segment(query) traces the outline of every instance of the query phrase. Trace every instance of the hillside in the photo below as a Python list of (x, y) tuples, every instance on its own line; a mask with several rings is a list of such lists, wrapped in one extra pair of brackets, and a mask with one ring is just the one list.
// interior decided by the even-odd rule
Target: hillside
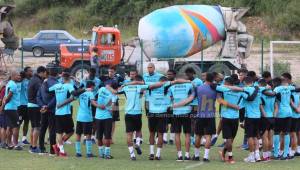
[(296, 39), (300, 37), (300, 0), (236, 0), (195, 0), (191, 1), (187, 0), (3, 0), (2, 3), (11, 3), (16, 5), (12, 18), (20, 37), (33, 35), (37, 31), (41, 29), (64, 29), (69, 31), (79, 37), (85, 38), (91, 36), (86, 33), (90, 30), (93, 25), (102, 25), (109, 26), (118, 25), (125, 39), (127, 39), (137, 34), (137, 28), (138, 20), (143, 16), (156, 9), (172, 5), (181, 4), (204, 4), (237, 7), (250, 7), (250, 10), (244, 19), (249, 32), (258, 37), (263, 37), (267, 39), (272, 39), (276, 38), (283, 39)]

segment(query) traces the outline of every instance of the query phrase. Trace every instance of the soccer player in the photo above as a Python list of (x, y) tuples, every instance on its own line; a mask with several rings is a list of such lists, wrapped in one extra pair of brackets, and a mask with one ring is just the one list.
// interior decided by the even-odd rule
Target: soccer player
[(92, 143), (91, 139), (93, 124), (93, 118), (92, 111), (91, 107), (92, 105), (97, 106), (95, 99), (95, 96), (93, 92), (94, 91), (95, 83), (92, 81), (88, 81), (85, 86), (89, 90), (79, 95), (79, 108), (77, 113), (76, 134), (75, 151), (76, 149), (76, 157), (82, 157), (81, 148), (81, 136), (82, 134), (86, 136), (86, 155), (88, 158), (93, 157), (92, 150)]
[(300, 97), (299, 93), (295, 92), (292, 92), (292, 102), (291, 100), (292, 112), (293, 112), (292, 115), (291, 128), (290, 132), (291, 140), (291, 147), (289, 155), (289, 157), (294, 158), (292, 157), (297, 156), (294, 154), (298, 153), (297, 155), (299, 154), (297, 151), (298, 143), (299, 138), (298, 138), (300, 130)]
[(37, 145), (41, 125), (40, 120), (41, 122), (41, 117), (40, 108), (37, 102), (37, 94), (42, 84), (43, 80), (46, 76), (47, 75), (47, 71), (45, 67), (41, 66), (40, 65), (37, 69), (37, 73), (35, 73), (31, 79), (28, 84), (27, 97), (28, 95), (28, 105), (27, 103), (28, 110), (28, 114), (31, 124), (32, 129), (31, 132), (31, 142), (30, 140), (31, 146), (29, 152), (32, 153), (39, 153), (40, 151)]
[[(55, 114), (55, 125), (57, 136), (57, 144), (52, 146), (56, 154), (61, 157), (66, 157), (67, 155), (64, 149), (64, 141), (66, 141), (73, 135), (74, 131), (74, 125), (71, 113), (71, 107), (70, 102), (62, 107), (56, 109)], [(59, 83), (52, 86), (49, 89), (50, 92), (53, 91), (55, 92), (56, 102), (57, 106), (58, 105), (66, 100), (69, 96), (74, 95), (74, 90), (75, 90), (73, 86), (70, 82), (70, 74), (66, 72), (64, 72), (62, 76), (63, 76), (63, 79), (64, 83)]]
[(23, 132), (22, 143), (26, 145), (29, 144), (30, 144), (27, 139), (27, 135), (29, 122), (27, 106), (28, 102), (27, 92), (29, 80), (31, 79), (33, 72), (31, 68), (32, 67), (25, 67), (24, 70), (21, 75), (22, 79), (21, 84), (20, 103), (20, 107), (19, 105), (18, 110), (20, 121), (20, 127), (23, 122), (24, 122), (23, 127)]
[(253, 162), (260, 161), (261, 159), (259, 154), (259, 150), (257, 150), (257, 142), (254, 141), (256, 141), (259, 134), (259, 125), (261, 116), (260, 107), (262, 103), (260, 93), (257, 93), (257, 94), (253, 100), (247, 100), (249, 96), (253, 94), (257, 90), (253, 85), (253, 78), (247, 76), (244, 80), (244, 85), (245, 83), (244, 91), (247, 93), (243, 93), (243, 103), (245, 107), (245, 122), (244, 120), (245, 133), (248, 141), (249, 149), (250, 153), (248, 157), (243, 160), (246, 162)]
[[(197, 98), (193, 98), (195, 99), (189, 104), (192, 106), (191, 121), (192, 122), (191, 127), (191, 144), (195, 144), (194, 143), (195, 138), (194, 140), (195, 123), (196, 118), (195, 120), (195, 118), (197, 114), (197, 110), (198, 102)], [(197, 89), (197, 87), (203, 84), (203, 81), (200, 79), (195, 77), (195, 73), (196, 74), (193, 68), (187, 68), (185, 72), (186, 75), (188, 79), (189, 80), (191, 81), (193, 85), (195, 90)]]
[[(96, 118), (97, 133), (98, 145), (99, 157), (102, 158), (109, 159), (113, 159), (113, 156), (111, 156), (111, 150), (110, 146), (112, 142), (112, 136), (113, 116), (113, 110), (115, 109), (117, 98), (109, 89), (108, 87), (101, 87), (98, 92), (97, 95), (97, 102), (96, 106), (97, 106), (96, 114), (95, 118)], [(115, 90), (117, 89), (118, 85), (119, 84), (113, 84), (109, 85), (105, 85)]]
[(4, 106), (2, 102), (3, 102), (5, 94), (6, 84), (7, 86), (7, 81), (3, 81), (0, 85), (0, 138), (1, 144), (0, 142), (0, 147), (4, 149), (7, 148), (6, 133), (6, 127), (7, 129), (6, 121), (6, 117), (4, 113), (3, 108)]
[(1, 112), (4, 108), (4, 113), (6, 117), (7, 121), (6, 137), (7, 141), (8, 149), (22, 150), (22, 147), (18, 145), (19, 122), (18, 117), (19, 119), (18, 111), (17, 113), (17, 108), (20, 102), (20, 90), (18, 87), (17, 82), (19, 82), (21, 78), (19, 73), (14, 71), (12, 71), (10, 77), (11, 75), (11, 80), (7, 83), (5, 91), (5, 96), (0, 110)]
[[(235, 163), (234, 159), (233, 158), (232, 147), (233, 141), (237, 133), (238, 128), (239, 124), (239, 105), (242, 98), (242, 96), (241, 92), (231, 91), (233, 90), (227, 90), (229, 89), (225, 87), (219, 88), (221, 87), (217, 88), (217, 92), (220, 92), (222, 97), (225, 101), (226, 103), (221, 105), (221, 113), (222, 127), (221, 125), (223, 138), (225, 142), (225, 145), (221, 153), (221, 157), (223, 161), (225, 161), (229, 163)], [(231, 77), (229, 77), (224, 79), (224, 85), (231, 86), (235, 85), (235, 80)], [(228, 158), (224, 157), (226, 156), (226, 151), (228, 155)], [(230, 102), (231, 106), (229, 104)]]
[[(273, 135), (274, 119), (274, 115), (276, 115), (278, 110), (278, 106), (275, 97), (267, 96), (263, 94), (262, 95), (262, 104), (260, 109), (262, 115), (260, 128), (261, 128), (263, 143), (263, 156), (262, 161), (270, 161), (272, 149), (273, 149)], [(264, 79), (259, 79), (258, 83), (262, 91), (266, 90), (271, 91), (271, 89), (266, 89), (267, 83), (268, 82)]]
[[(188, 161), (189, 159), (190, 161), (190, 141), (191, 125), (191, 121), (190, 114), (193, 108), (189, 105), (185, 106), (185, 104), (180, 103), (189, 98), (193, 99), (195, 94), (193, 85), (190, 83), (185, 83), (183, 84), (176, 84), (171, 86), (168, 91), (170, 97), (171, 96), (172, 101), (173, 105), (173, 117), (172, 126), (174, 127), (175, 135), (175, 140), (177, 152), (177, 160), (175, 161), (183, 161), (183, 158), (181, 146), (181, 141), (180, 137), (183, 127), (183, 132), (185, 136), (185, 153), (184, 160)], [(177, 78), (182, 78), (179, 76), (177, 76)], [(184, 78), (186, 77), (181, 77)]]
[(136, 70), (130, 70), (129, 75), (129, 79), (125, 79), (123, 83), (123, 85), (127, 85), (126, 84), (131, 82), (135, 80), (135, 78), (138, 74), (138, 71)]

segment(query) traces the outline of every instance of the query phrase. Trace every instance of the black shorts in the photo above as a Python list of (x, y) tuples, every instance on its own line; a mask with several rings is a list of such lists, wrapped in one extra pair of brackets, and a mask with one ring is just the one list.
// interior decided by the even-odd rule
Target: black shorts
[(19, 127), (19, 116), (17, 110), (5, 110), (4, 112), (6, 119), (6, 123), (7, 127), (11, 128), (15, 128)]
[(132, 115), (126, 114), (125, 117), (126, 133), (137, 131), (141, 131), (142, 125), (142, 116), (141, 114), (137, 115)]
[(262, 117), (260, 121), (260, 129), (261, 135), (266, 131), (268, 131), (273, 130), (274, 126), (274, 120), (275, 122), (274, 118), (270, 118)]
[(152, 132), (165, 133), (166, 131), (166, 124), (167, 126), (166, 118), (167, 120), (166, 115), (166, 113), (160, 114), (155, 114), (149, 113), (148, 116), (148, 127), (150, 132)]
[(198, 118), (196, 119), (195, 130), (195, 134), (198, 135), (202, 136), (205, 135), (211, 135), (216, 134), (216, 127), (215, 118)]
[(101, 119), (96, 119), (97, 135), (97, 139), (100, 140), (104, 139), (103, 138), (103, 134), (104, 136), (104, 138), (108, 140), (111, 139), (112, 139), (112, 125), (113, 121), (112, 118), (108, 118), (110, 119), (106, 119), (100, 120)]
[(72, 115), (70, 114), (66, 115), (55, 115), (55, 123), (56, 133), (60, 134), (67, 133), (67, 134), (70, 133), (74, 132), (74, 123), (72, 117)]
[(192, 110), (190, 115), (192, 119), (198, 119), (196, 118), (197, 114), (197, 106), (192, 106)]
[(6, 128), (7, 126), (7, 121), (6, 114), (3, 112), (5, 111), (1, 112), (0, 113), (0, 128)]
[(83, 122), (77, 121), (76, 128), (76, 134), (79, 135), (83, 135), (81, 134), (87, 135), (91, 135), (92, 133), (93, 126), (93, 122)]
[(167, 124), (172, 124), (172, 121), (173, 115), (172, 111), (169, 107), (167, 110), (167, 115), (165, 116), (167, 116), (166, 120)]
[(290, 132), (291, 126), (291, 122), (292, 122), (290, 117), (288, 118), (275, 118), (274, 130), (275, 134), (279, 134), (281, 132), (286, 133)]
[(260, 128), (259, 129), (260, 122), (260, 118), (247, 118), (246, 116), (245, 121), (245, 133), (247, 138), (254, 137), (258, 137)]
[[(113, 121), (120, 121), (120, 114), (119, 109), (112, 112), (112, 117)], [(119, 108), (119, 100), (117, 100), (116, 103), (116, 107)]]
[(95, 120), (96, 111), (96, 107), (92, 105), (91, 107), (93, 119)]
[(29, 121), (28, 112), (28, 110), (27, 105), (22, 105), (18, 107), (18, 111), (20, 124), (24, 121)]
[(239, 119), (233, 119), (223, 118), (221, 119), (222, 123), (222, 131), (223, 139), (234, 139), (236, 136), (238, 129), (239, 123)]
[(191, 121), (190, 114), (186, 115), (174, 115), (172, 121), (172, 125), (174, 129), (174, 132), (177, 133), (181, 133), (183, 128), (183, 133), (188, 134), (192, 133), (191, 132)]
[(292, 118), (291, 121), (291, 125), (290, 132), (298, 132), (300, 129), (300, 118)]
[(38, 107), (28, 107), (28, 115), (29, 119), (31, 122), (31, 126), (32, 128), (36, 128), (41, 127), (41, 117), (40, 108)]

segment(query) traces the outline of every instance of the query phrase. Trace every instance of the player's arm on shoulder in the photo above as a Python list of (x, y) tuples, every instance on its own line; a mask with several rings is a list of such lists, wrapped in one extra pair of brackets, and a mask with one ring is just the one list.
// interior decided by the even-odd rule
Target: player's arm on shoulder
[[(243, 88), (235, 86), (223, 85), (224, 87), (228, 88), (233, 91), (237, 91), (242, 92), (245, 90)], [(217, 85), (217, 87), (218, 87), (218, 86)]]
[(184, 106), (193, 101), (194, 97), (195, 99), (194, 93), (193, 93), (189, 95), (189, 97), (177, 103), (174, 103), (172, 107), (175, 108), (181, 107)]
[(182, 79), (177, 79), (173, 81), (171, 81), (171, 85), (176, 84), (190, 83), (192, 82), (190, 80)]
[(165, 83), (168, 83), (166, 82), (158, 82), (156, 83), (151, 85), (150, 84), (148, 88), (151, 90), (162, 87)]

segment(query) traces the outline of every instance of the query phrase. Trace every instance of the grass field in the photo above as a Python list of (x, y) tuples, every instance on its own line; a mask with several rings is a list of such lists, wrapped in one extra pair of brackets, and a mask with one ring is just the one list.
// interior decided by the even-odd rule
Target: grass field
[[(86, 158), (75, 158), (75, 152), (74, 145), (66, 145), (66, 150), (69, 154), (69, 158), (62, 158), (45, 156), (33, 155), (28, 152), (28, 146), (22, 151), (16, 151), (0, 150), (0, 169), (7, 170), (14, 169), (18, 170), (20, 169), (29, 170), (40, 169), (38, 170), (59, 169), (116, 169), (120, 170), (127, 169), (144, 169), (142, 170), (151, 169), (194, 169), (217, 170), (259, 170), (265, 169), (274, 170), (297, 170), (300, 166), (299, 158), (288, 161), (273, 161), (266, 163), (244, 163), (243, 159), (247, 156), (248, 152), (237, 148), (242, 142), (243, 130), (240, 128), (234, 144), (234, 156), (236, 163), (232, 165), (226, 164), (220, 161), (218, 151), (220, 148), (216, 147), (212, 147), (210, 154), (211, 163), (195, 162), (191, 161), (187, 162), (176, 162), (176, 150), (174, 145), (165, 145), (162, 151), (162, 161), (148, 161), (149, 146), (147, 141), (148, 137), (147, 120), (144, 115), (143, 122), (143, 136), (144, 142), (142, 145), (143, 152), (142, 156), (137, 156), (137, 161), (134, 162), (129, 160), (129, 156), (128, 149), (126, 145), (125, 136), (124, 113), (121, 111), (121, 121), (117, 123), (116, 133), (114, 139), (115, 144), (111, 146), (112, 154), (115, 159), (109, 160), (105, 160), (97, 158), (88, 159)], [(96, 154), (98, 153), (96, 145), (93, 145), (93, 153)], [(221, 143), (222, 139), (219, 137), (217, 144)], [(203, 155), (203, 147), (201, 150), (201, 158)], [(83, 154), (85, 153), (85, 148), (82, 148)], [(75, 141), (73, 137), (71, 141)], [(191, 149), (191, 153), (193, 153), (193, 149)]]

